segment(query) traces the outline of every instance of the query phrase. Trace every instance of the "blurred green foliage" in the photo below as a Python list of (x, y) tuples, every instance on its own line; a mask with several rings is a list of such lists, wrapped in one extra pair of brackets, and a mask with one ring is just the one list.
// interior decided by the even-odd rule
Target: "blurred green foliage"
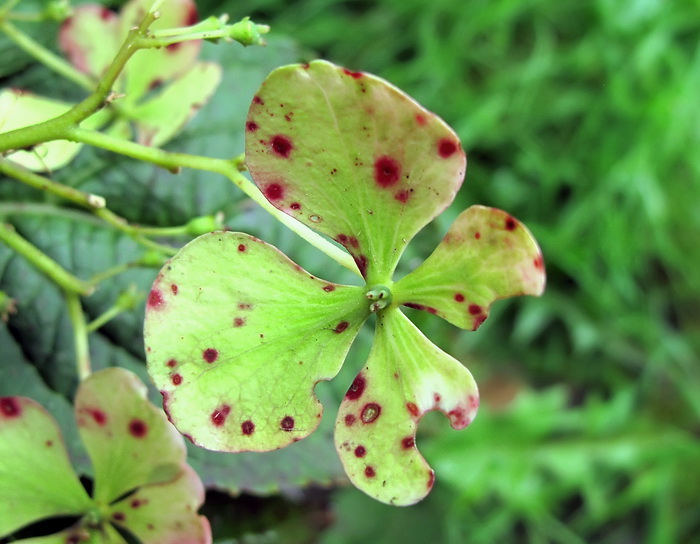
[[(437, 472), (436, 488), (425, 502), (407, 509), (386, 508), (343, 486), (331, 492), (258, 482), (239, 484), (239, 490), (265, 494), (283, 490), (283, 496), (268, 499), (212, 494), (206, 507), (219, 543), (425, 543), (692, 543), (700, 532), (700, 364), (700, 214), (696, 210), (700, 195), (700, 6), (696, 0), (431, 0), (229, 0), (198, 0), (201, 15), (225, 13), (272, 25), (271, 42), (284, 35), (299, 42), (303, 54), (275, 48), (243, 55), (203, 122), (196, 122), (170, 147), (196, 153), (240, 153), (245, 100), (272, 64), (319, 57), (387, 78), (457, 129), (469, 158), (467, 180), (454, 205), (412, 243), (398, 270), (401, 275), (425, 258), (459, 212), (473, 202), (504, 208), (526, 223), (541, 243), (548, 272), (548, 289), (542, 298), (500, 302), (477, 333), (464, 333), (429, 315), (410, 314), (431, 339), (469, 366), (482, 388), (483, 409), (469, 431), (452, 432), (442, 417), (432, 414), (421, 423), (420, 446)], [(341, 282), (349, 278), (260, 212), (247, 206), (226, 183), (197, 172), (178, 178), (122, 160), (107, 168), (103, 153), (88, 152), (58, 178), (108, 197), (129, 220), (168, 226), (223, 208), (229, 226), (266, 238), (311, 271)], [(57, 310), (33, 316), (20, 296), (18, 317), (11, 317), (0, 354), (21, 354), (53, 389), (68, 397), (73, 378), (69, 371), (52, 372), (50, 364), (70, 358), (65, 317)], [(98, 365), (138, 366), (141, 356), (137, 311), (105, 327), (91, 346)], [(352, 350), (347, 366), (333, 383), (320, 385), (324, 398), (339, 397), (363, 363), (371, 338), (366, 333)], [(19, 56), (0, 73), (41, 92), (48, 79)], [(251, 457), (237, 464), (239, 472), (279, 475), (278, 467), (295, 456)], [(19, 265), (0, 253), (0, 287), (12, 296)], [(32, 330), (56, 330), (53, 351), (31, 347)], [(9, 202), (37, 198), (3, 180), (0, 198)], [(54, 216), (37, 219), (28, 214), (24, 219), (24, 233), (39, 232)], [(326, 486), (340, 478), (336, 466), (311, 479)], [(116, 239), (106, 244), (117, 257), (133, 250), (127, 242)], [(308, 467), (295, 476), (296, 465), (284, 467), (292, 481), (308, 481)], [(96, 315), (108, 302), (106, 292), (87, 306)], [(308, 455), (328, 459), (328, 444), (316, 446)], [(58, 258), (51, 236), (35, 241)], [(128, 279), (146, 284), (152, 275), (137, 270)], [(229, 489), (242, 479), (231, 464)], [(32, 295), (56, 295), (41, 285)], [(333, 402), (327, 402), (325, 420), (333, 417)], [(223, 122), (234, 109), (236, 122)], [(23, 368), (17, 376), (37, 373)]]

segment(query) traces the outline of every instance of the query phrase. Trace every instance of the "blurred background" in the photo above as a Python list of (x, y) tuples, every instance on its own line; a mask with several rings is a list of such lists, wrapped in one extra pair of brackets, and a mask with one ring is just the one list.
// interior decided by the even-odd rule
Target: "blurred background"
[[(529, 227), (542, 247), (549, 281), (544, 297), (499, 301), (478, 333), (465, 332), (427, 314), (410, 315), (434, 342), (469, 367), (483, 391), (480, 414), (468, 431), (452, 431), (443, 416), (429, 413), (419, 428), (418, 445), (437, 473), (433, 494), (417, 506), (400, 509), (377, 504), (346, 483), (329, 440), (335, 407), (369, 351), (372, 330), (363, 330), (340, 376), (318, 390), (326, 402), (325, 426), (314, 438), (277, 453), (228, 457), (191, 450), (191, 460), (211, 488), (205, 508), (220, 543), (436, 543), (689, 544), (700, 543), (700, 3), (695, 0), (383, 0), (379, 1), (299, 0), (198, 0), (201, 16), (228, 12), (234, 20), (247, 15), (272, 27), (267, 48), (245, 49), (207, 44), (203, 53), (228, 67), (221, 90), (171, 148), (224, 156), (240, 153), (246, 106), (266, 72), (281, 64), (320, 58), (386, 78), (440, 116), (459, 133), (469, 160), (466, 180), (454, 204), (411, 243), (398, 271), (401, 276), (429, 255), (458, 213), (474, 202), (506, 209)], [(312, 249), (254, 209), (225, 181), (204, 182), (204, 173), (167, 181), (169, 175), (124, 160), (104, 166), (104, 154), (86, 151), (62, 180), (103, 195), (127, 218), (148, 224), (179, 224), (196, 215), (223, 209), (228, 225), (265, 238), (314, 273), (340, 282), (347, 278)], [(97, 366), (118, 364), (139, 370), (142, 360), (139, 311), (113, 321), (91, 345)], [(24, 357), (54, 390), (69, 396), (73, 378), (57, 378), (41, 356), (24, 347)], [(6, 332), (20, 347), (29, 343), (33, 309), (28, 301)], [(41, 70), (17, 64), (12, 81), (39, 90), (45, 84)], [(28, 238), (35, 231), (38, 244), (52, 218), (16, 218)], [(149, 285), (154, 271), (133, 271), (123, 281)], [(13, 187), (0, 192), (7, 201), (37, 198)], [(98, 315), (110, 295), (102, 292), (88, 309)], [(73, 255), (73, 267), (89, 266)], [(10, 292), (7, 268), (2, 289)]]

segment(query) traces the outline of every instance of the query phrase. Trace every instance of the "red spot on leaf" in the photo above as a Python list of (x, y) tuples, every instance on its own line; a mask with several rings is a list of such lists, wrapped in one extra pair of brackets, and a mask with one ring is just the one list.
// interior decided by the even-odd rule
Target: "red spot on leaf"
[(475, 316), (473, 328), (474, 329), (471, 330), (476, 331), (482, 323), (486, 320), (487, 316), (485, 314), (481, 314), (483, 315)]
[(438, 142), (438, 154), (443, 158), (448, 158), (456, 152), (458, 148), (457, 144), (453, 141), (446, 138), (442, 139)]
[(238, 249), (239, 252), (245, 252), (247, 250), (247, 246), (244, 244), (239, 244), (237, 249)]
[(264, 105), (264, 101), (258, 96), (256, 94), (253, 99), (253, 103), (260, 105)]
[(296, 202), (290, 204), (290, 209), (297, 211), (301, 209), (301, 207), (300, 203)]
[(285, 136), (281, 135), (277, 135), (272, 138), (271, 143), (271, 147), (274, 152), (279, 156), (284, 158), (288, 158), (293, 148), (291, 140)]
[(137, 438), (141, 438), (145, 437), (148, 431), (148, 427), (146, 423), (139, 419), (133, 419), (129, 424), (129, 431), (131, 435)]
[(441, 402), (441, 395), (437, 393), (434, 393), (434, 401), (437, 405), (438, 404)]
[(355, 415), (351, 414), (347, 414), (344, 419), (345, 423), (347, 426), (351, 426), (355, 423), (356, 419)]
[(345, 246), (348, 242), (348, 236), (345, 234), (341, 234), (343, 233), (339, 234), (338, 234), (337, 238), (338, 242)]
[(238, 317), (234, 318), (234, 327), (241, 327), (245, 325), (246, 321), (246, 319), (242, 317)]
[(367, 270), (368, 264), (368, 260), (365, 255), (361, 255), (357, 256), (353, 255), (353, 258), (362, 276), (366, 277)]
[(222, 426), (225, 422), (227, 418), (231, 411), (231, 407), (228, 405), (223, 405), (213, 411), (210, 418), (212, 422), (215, 426)]
[(360, 398), (364, 392), (366, 385), (366, 381), (362, 374), (358, 374), (355, 378), (353, 382), (346, 393), (345, 397), (349, 400), (356, 400)]
[(410, 191), (406, 189), (404, 189), (395, 193), (394, 198), (398, 201), (404, 204), (408, 201), (410, 195)]
[(174, 296), (178, 294), (178, 286), (176, 284), (172, 284), (171, 286), (171, 290)]
[(468, 310), (471, 315), (478, 315), (482, 313), (482, 307), (479, 305), (475, 304), (471, 304), (468, 306)]
[(375, 469), (371, 466), (367, 466), (364, 471), (366, 476), (366, 477), (371, 478), (376, 476), (376, 474)]
[(198, 15), (196, 7), (193, 2), (189, 7), (188, 12), (185, 18), (183, 26), (187, 26), (194, 25), (198, 20)]
[(418, 417), (420, 413), (419, 409), (415, 403), (409, 402), (410, 403), (406, 403), (406, 407), (409, 413), (414, 417)]
[(425, 115), (421, 114), (416, 114), (415, 117), (416, 122), (421, 126), (425, 126), (427, 123), (427, 119)]
[(167, 361), (166, 366), (170, 368), (174, 368), (175, 367), (177, 363), (175, 359), (173, 358), (172, 358)]
[(357, 238), (353, 236), (348, 239), (349, 245), (355, 248), (359, 248), (360, 245), (358, 240)]
[(373, 422), (380, 416), (381, 410), (381, 406), (376, 403), (369, 403), (364, 406), (361, 413), (361, 418), (364, 424), (368, 424)]
[(176, 373), (176, 374), (173, 375), (171, 379), (174, 386), (175, 385), (176, 386), (181, 384), (183, 379), (181, 375)]
[(399, 181), (401, 173), (401, 165), (394, 159), (386, 155), (378, 158), (374, 164), (374, 173), (375, 179), (378, 185), (383, 188), (387, 188), (393, 186)]
[(172, 53), (178, 50), (182, 45), (181, 41), (176, 43), (173, 43), (166, 46), (166, 50), (171, 53)]
[(94, 408), (86, 408), (85, 410), (92, 418), (97, 425), (104, 426), (107, 422), (107, 415), (101, 410)]
[(402, 444), (402, 448), (407, 449), (413, 448), (415, 445), (415, 438), (413, 437), (407, 437), (403, 439), (402, 438), (401, 446)]
[(0, 400), (0, 412), (6, 417), (18, 417), (21, 413), (21, 408), (17, 398), (15, 397), (2, 397)]
[(147, 504), (147, 500), (142, 500), (137, 498), (132, 500), (130, 504), (132, 508), (136, 509), (142, 506), (143, 505)]
[(213, 348), (209, 348), (203, 351), (203, 358), (206, 362), (211, 363), (215, 362), (218, 358), (219, 354), (218, 350), (217, 350)]
[(284, 188), (278, 183), (273, 183), (268, 185), (264, 189), (264, 194), (268, 200), (272, 201), (282, 199), (284, 196)]
[(252, 304), (248, 303), (239, 303), (238, 306), (239, 309), (244, 310), (251, 310), (252, 308)]
[(433, 470), (430, 470), (428, 479), (427, 486), (428, 490), (431, 490), (434, 484), (435, 478), (435, 474)]
[(289, 416), (286, 416), (281, 420), (280, 425), (281, 429), (285, 431), (290, 431), (294, 429), (295, 422), (293, 417)]
[(359, 79), (363, 77), (364, 74), (362, 72), (352, 71), (351, 71), (347, 69), (343, 69), (343, 73), (355, 79)]
[(111, 19), (114, 14), (111, 10), (105, 7), (103, 7), (100, 11), (100, 15), (101, 19), (106, 20), (107, 20)]
[(479, 405), (479, 397), (474, 395), (470, 395), (468, 398), (469, 407), (471, 411), (475, 411), (478, 409)]
[(254, 132), (258, 130), (259, 127), (258, 126), (256, 122), (252, 121), (248, 121), (246, 124), (246, 130), (250, 132)]
[(366, 454), (366, 449), (364, 446), (360, 445), (358, 446), (357, 446), (354, 452), (356, 457), (361, 458), (365, 456)]
[(471, 421), (466, 411), (463, 407), (459, 406), (454, 409), (448, 412), (448, 416), (450, 420), (452, 426), (457, 429), (461, 429), (467, 426)]
[(411, 302), (403, 304), (406, 306), (414, 309), (421, 310), (425, 311), (432, 314), (436, 314), (437, 312), (436, 308), (420, 304), (414, 303), (409, 303)]
[(112, 519), (118, 522), (124, 522), (126, 518), (125, 514), (121, 512), (114, 512), (112, 515)]
[(463, 302), (465, 299), (464, 295), (460, 293), (456, 293), (454, 296), (454, 300), (458, 302)]
[(334, 330), (334, 332), (339, 334), (343, 332), (348, 328), (349, 324), (347, 321), (340, 321), (342, 322), (338, 323)]
[(337, 288), (333, 285), (328, 284), (323, 287), (323, 290), (327, 292), (331, 292), (335, 290)]
[(505, 221), (505, 229), (509, 231), (513, 231), (516, 227), (516, 221), (511, 217), (507, 217)]
[(480, 232), (476, 231), (474, 235), (475, 239), (479, 240), (481, 236)]
[(541, 270), (544, 268), (544, 264), (542, 255), (538, 255), (533, 261), (533, 264), (536, 269)]
[(255, 428), (255, 424), (250, 420), (245, 420), (241, 425), (241, 429), (243, 434), (246, 435), (250, 435), (254, 432)]
[(164, 305), (164, 300), (162, 292), (158, 289), (155, 288), (150, 291), (147, 303), (150, 308), (157, 309), (161, 309)]

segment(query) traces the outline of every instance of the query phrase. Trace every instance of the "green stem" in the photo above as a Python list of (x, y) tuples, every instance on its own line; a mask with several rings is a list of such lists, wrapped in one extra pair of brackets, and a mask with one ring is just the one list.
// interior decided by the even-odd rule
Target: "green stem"
[(89, 351), (88, 331), (86, 322), (79, 296), (75, 293), (67, 292), (65, 294), (67, 308), (73, 327), (75, 353), (78, 378), (82, 381), (91, 374), (91, 365)]
[(87, 282), (80, 279), (66, 271), (63, 267), (17, 233), (10, 224), (2, 223), (0, 226), (0, 241), (5, 243), (9, 247), (29, 261), (33, 265), (68, 293), (84, 295), (88, 295), (94, 292), (94, 287)]
[(44, 47), (29, 36), (18, 29), (8, 21), (0, 21), (0, 29), (20, 48), (46, 66), (66, 79), (91, 92), (95, 89), (96, 82), (81, 72), (74, 68), (71, 64)]
[(124, 311), (122, 309), (116, 306), (113, 306), (107, 310), (88, 324), (86, 329), (88, 333), (93, 332), (97, 330), (112, 319)]
[(169, 246), (157, 243), (145, 237), (138, 227), (128, 224), (126, 220), (106, 208), (94, 210), (94, 214), (102, 219), (109, 224), (132, 237), (135, 241), (147, 248), (162, 254), (171, 256), (176, 254), (177, 250)]
[(34, 173), (6, 159), (0, 159), (0, 172), (21, 182), (36, 189), (50, 193), (60, 197), (80, 206), (90, 209), (95, 209), (104, 208), (106, 203), (103, 197), (89, 193), (86, 193), (73, 188), (51, 180), (43, 176)]
[(104, 281), (122, 273), (138, 265), (133, 262), (127, 262), (129, 263), (124, 263), (111, 267), (96, 274), (90, 279), (90, 284), (96, 285)]
[(184, 167), (213, 172), (226, 176), (248, 196), (276, 219), (309, 243), (352, 272), (361, 275), (355, 262), (349, 254), (300, 222), (274, 207), (251, 181), (240, 172), (243, 163), (240, 158), (228, 160), (165, 151), (118, 138), (99, 132), (72, 126), (67, 132), (66, 139), (76, 142), (88, 144), (160, 166), (172, 172), (177, 172)]

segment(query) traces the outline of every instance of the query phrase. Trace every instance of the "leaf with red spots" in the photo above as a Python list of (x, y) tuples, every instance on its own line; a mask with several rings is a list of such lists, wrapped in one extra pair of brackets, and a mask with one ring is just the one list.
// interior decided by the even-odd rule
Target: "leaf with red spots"
[(87, 510), (92, 502), (74, 472), (69, 460), (59, 428), (52, 416), (36, 402), (25, 397), (0, 397), (0, 538), (35, 520), (49, 516), (66, 515)]
[(522, 295), (539, 295), (544, 291), (545, 274), (542, 256), (537, 243), (525, 226), (503, 211), (482, 206), (472, 206), (459, 216), (432, 255), (415, 270), (395, 284), (393, 291), (395, 303), (426, 310), (442, 317), (459, 327), (474, 330), (487, 318), (491, 303), (500, 298)]
[(80, 433), (94, 467), (95, 478), (94, 495), (96, 500), (108, 504), (125, 493), (141, 486), (170, 481), (177, 477), (185, 463), (186, 451), (182, 438), (168, 422), (164, 414), (146, 399), (146, 386), (133, 374), (121, 368), (109, 368), (92, 375), (82, 383), (75, 400), (75, 411)]
[(410, 239), (453, 200), (465, 174), (466, 158), (455, 133), (440, 119), (384, 80), (368, 74), (348, 71), (324, 61), (315, 61), (310, 64), (283, 67), (270, 74), (251, 104), (248, 119), (246, 138), (247, 165), (254, 180), (273, 205), (342, 244), (354, 257), (358, 267), (370, 284), (387, 283), (403, 250)]
[(120, 501), (110, 505), (111, 518), (113, 523), (127, 528), (145, 544), (162, 544), (186, 542), (197, 543), (211, 542), (211, 531), (206, 518), (196, 515), (196, 511), (204, 501), (204, 488), (197, 474), (187, 465), (176, 479), (164, 484), (155, 484), (142, 487), (135, 493), (126, 497)]
[(416, 447), (416, 428), (423, 414), (431, 410), (440, 410), (448, 417), (453, 428), (464, 429), (475, 417), (478, 405), (478, 391), (472, 376), (466, 368), (431, 342), (395, 307), (378, 315), (375, 342), (366, 366), (354, 381), (340, 407), (336, 423), (335, 443), (346, 472), (355, 486), (371, 496), (383, 502), (396, 505), (410, 505), (424, 498), (433, 487), (434, 473)]
[[(16, 89), (2, 89), (0, 93), (0, 132), (6, 132), (49, 120), (67, 112), (73, 105), (68, 103), (40, 96)], [(62, 140), (40, 143), (31, 151), (17, 151), (9, 154), (13, 161), (35, 171), (52, 171), (63, 167), (71, 161), (82, 148), (82, 144)], [(82, 127), (92, 129), (96, 129), (105, 124), (111, 115), (108, 110), (101, 110), (84, 121)]]
[[(314, 394), (315, 383), (332, 378), (339, 370), (349, 347), (370, 311), (363, 288), (333, 284), (334, 289), (328, 290), (329, 283), (313, 277), (272, 246), (246, 234), (219, 232), (204, 235), (187, 245), (164, 267), (153, 285), (153, 292), (159, 293), (159, 305), (147, 306), (145, 332), (149, 374), (164, 397), (164, 407), (174, 424), (196, 444), (211, 449), (225, 451), (265, 451), (283, 447), (312, 433), (320, 422), (322, 407)], [(169, 285), (178, 284), (178, 294), (174, 295)]]

